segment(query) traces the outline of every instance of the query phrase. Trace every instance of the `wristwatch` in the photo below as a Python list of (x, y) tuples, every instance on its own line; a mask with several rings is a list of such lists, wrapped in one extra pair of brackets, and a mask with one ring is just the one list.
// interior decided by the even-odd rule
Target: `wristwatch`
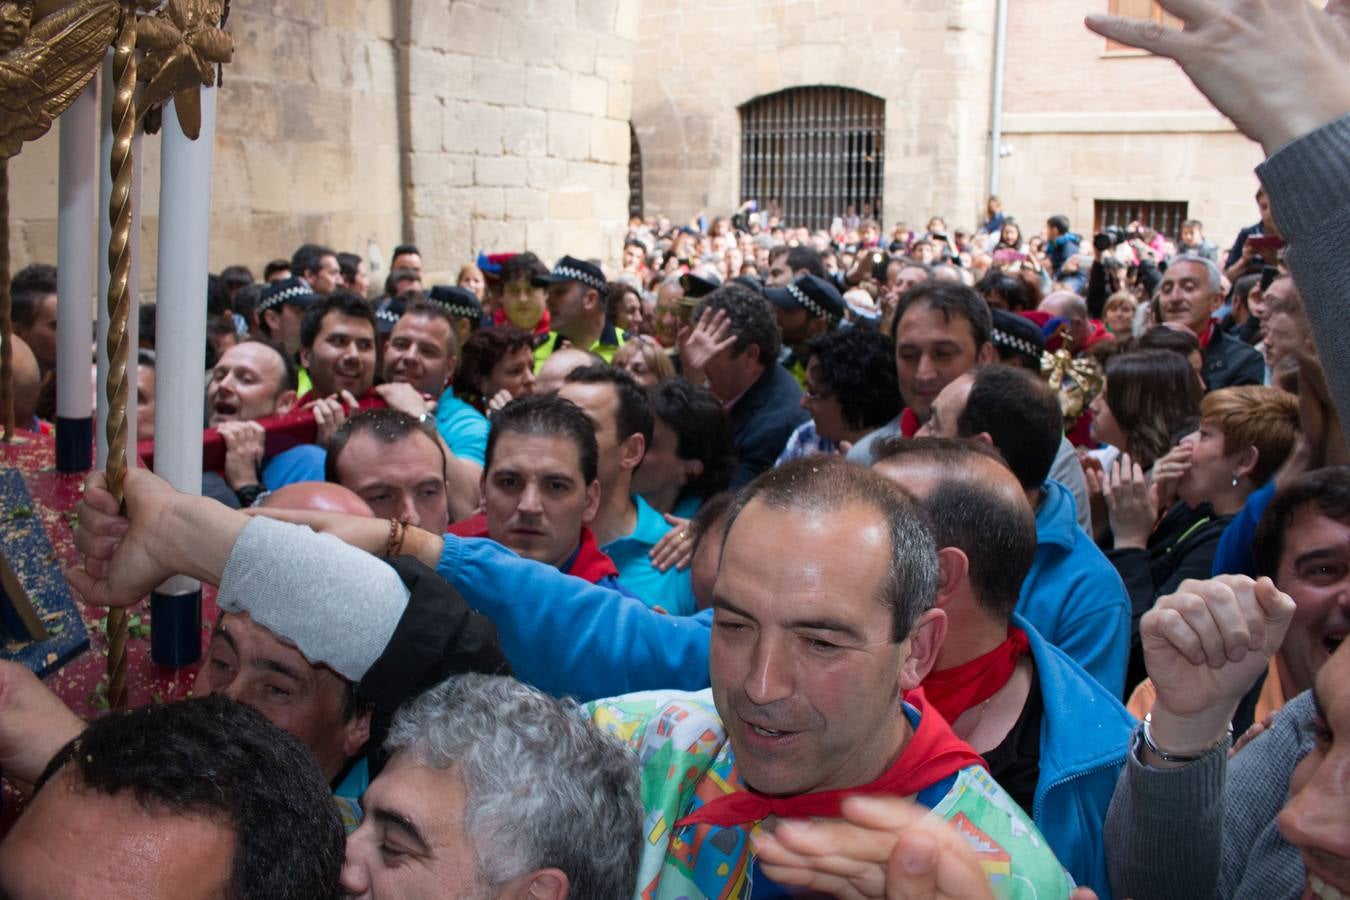
[(1154, 740), (1151, 731), (1151, 712), (1144, 717), (1139, 740), (1150, 752), (1167, 763), (1188, 764), (1199, 760), (1216, 748), (1232, 741), (1233, 735), (1233, 729), (1230, 721), (1225, 735), (1213, 744), (1194, 754), (1182, 754), (1170, 752), (1159, 747)]

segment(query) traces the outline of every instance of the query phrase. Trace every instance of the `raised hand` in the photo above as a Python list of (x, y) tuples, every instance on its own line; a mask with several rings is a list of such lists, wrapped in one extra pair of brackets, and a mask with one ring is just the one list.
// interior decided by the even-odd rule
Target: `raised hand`
[(1177, 487), (1181, 478), (1190, 469), (1193, 445), (1184, 443), (1174, 447), (1165, 455), (1155, 462), (1152, 471), (1152, 480), (1149, 490), (1151, 503), (1155, 510), (1166, 510), (1177, 500)]
[(168, 519), (167, 511), (178, 494), (169, 484), (146, 470), (133, 468), (127, 471), (124, 489), (128, 516), (122, 516), (116, 501), (108, 490), (105, 474), (96, 470), (86, 477), (84, 493), (76, 508), (79, 522), (74, 534), (74, 542), (82, 557), (81, 565), (67, 571), (66, 576), (72, 587), (89, 603), (102, 606), (125, 606), (133, 604), (175, 572), (174, 568), (157, 558), (164, 545), (160, 528)]
[(1152, 715), (1152, 732), (1159, 748), (1181, 754), (1200, 752), (1222, 738), (1239, 702), (1279, 649), (1294, 614), (1294, 602), (1265, 577), (1256, 582), (1245, 576), (1228, 575), (1202, 581), (1184, 580), (1177, 592), (1163, 597), (1140, 621), (1140, 635), (1146, 666), (1157, 693)]
[(410, 384), (402, 382), (391, 382), (376, 386), (373, 391), (382, 398), (389, 407), (398, 410), (419, 419), (430, 409), (434, 409), (435, 403), (426, 401), (418, 390)]
[(1346, 76), (1346, 60), (1350, 58), (1350, 1), (1329, 0), (1323, 10), (1310, 3), (1281, 0), (1159, 0), (1163, 9), (1185, 21), (1184, 31), (1166, 27), (1156, 22), (1099, 14), (1087, 15), (1085, 25), (1105, 37), (1176, 61), (1201, 92), (1246, 135), (1261, 143), (1268, 156), (1290, 141), (1350, 112), (1350, 80)]
[(756, 854), (765, 874), (781, 884), (801, 887), (847, 900), (900, 900), (907, 897), (940, 900), (982, 900), (993, 896), (980, 863), (971, 847), (949, 824), (931, 816), (928, 810), (909, 801), (893, 797), (851, 797), (843, 801), (843, 820), (816, 820), (809, 822), (783, 822), (771, 835), (767, 830), (754, 838)]
[(1107, 477), (1098, 481), (1105, 501), (1116, 548), (1145, 548), (1157, 519), (1159, 511), (1152, 498), (1142, 468), (1132, 460), (1129, 454), (1122, 454), (1113, 464)]
[(731, 324), (725, 310), (712, 311), (705, 308), (692, 328), (682, 329), (679, 340), (679, 353), (683, 376), (693, 384), (702, 385), (706, 379), (704, 372), (706, 365), (717, 355), (735, 344), (737, 337), (731, 331)]
[(694, 541), (689, 529), (689, 520), (665, 513), (665, 521), (673, 526), (649, 551), (649, 557), (657, 571), (665, 572), (673, 567), (682, 570), (687, 569), (692, 562)]
[(228, 484), (235, 490), (258, 483), (258, 468), (264, 456), (266, 431), (257, 421), (228, 421), (220, 424), (217, 429), (224, 442), (226, 450), (224, 475)]

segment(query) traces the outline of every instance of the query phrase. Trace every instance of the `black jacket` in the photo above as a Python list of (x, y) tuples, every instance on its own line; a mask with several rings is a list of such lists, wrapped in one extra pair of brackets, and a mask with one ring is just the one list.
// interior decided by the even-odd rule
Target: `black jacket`
[(738, 466), (730, 486), (733, 490), (746, 484), (773, 465), (793, 431), (810, 417), (800, 406), (801, 390), (793, 377), (783, 366), (771, 361), (762, 374), (732, 407), (731, 412), (734, 445), (738, 456)]
[(1219, 541), (1232, 516), (1218, 516), (1207, 503), (1193, 509), (1179, 502), (1171, 507), (1157, 525), (1145, 548), (1109, 549), (1106, 554), (1121, 576), (1130, 597), (1132, 610), (1130, 663), (1127, 672), (1125, 697), (1146, 675), (1139, 635), (1139, 622), (1143, 614), (1152, 608), (1158, 597), (1174, 592), (1186, 578), (1206, 579), (1210, 576)]
[(1265, 375), (1265, 362), (1260, 353), (1221, 328), (1216, 327), (1204, 354), (1202, 374), (1208, 391), (1222, 388), (1243, 385), (1263, 385)]
[(460, 594), (434, 571), (412, 557), (397, 557), (386, 560), (410, 590), (409, 602), (384, 651), (354, 688), (357, 699), (373, 706), (370, 739), (367, 744), (371, 778), (377, 775), (385, 760), (382, 745), (395, 711), (400, 705), (454, 674), (470, 672), (508, 675), (512, 672), (500, 647), (495, 626), (488, 618), (472, 610)]

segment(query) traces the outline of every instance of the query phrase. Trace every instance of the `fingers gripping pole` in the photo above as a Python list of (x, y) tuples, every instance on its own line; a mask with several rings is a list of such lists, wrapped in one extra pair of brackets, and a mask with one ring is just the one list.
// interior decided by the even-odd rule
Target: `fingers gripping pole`
[[(112, 103), (113, 140), (111, 157), (112, 189), (109, 211), (111, 231), (108, 253), (110, 279), (106, 301), (109, 321), (107, 340), (108, 361), (106, 434), (108, 449), (106, 472), (110, 491), (120, 504), (123, 500), (123, 489), (127, 468), (128, 333), (131, 298), (129, 279), (131, 264), (132, 193), (134, 169), (132, 156), (135, 121), (136, 64), (135, 60), (136, 20), (134, 8), (125, 6), (114, 45), (112, 72), (115, 92)], [(127, 708), (127, 614), (123, 608), (110, 609), (107, 620), (109, 704), (114, 712)]]

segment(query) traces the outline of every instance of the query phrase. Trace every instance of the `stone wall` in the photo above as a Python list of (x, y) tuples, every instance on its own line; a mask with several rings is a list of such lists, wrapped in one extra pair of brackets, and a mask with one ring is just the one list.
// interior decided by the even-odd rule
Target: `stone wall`
[(972, 219), (981, 205), (986, 157), (994, 3), (990, 0), (915, 0), (881, 4), (847, 0), (819, 0), (810, 4), (785, 0), (645, 0), (641, 25), (633, 119), (642, 150), (646, 212), (683, 220), (703, 209), (711, 215), (729, 211), (739, 204), (740, 105), (756, 97), (794, 86), (835, 85), (865, 91), (886, 99), (884, 216), (888, 223), (903, 219), (920, 226), (934, 212), (958, 221)]
[(470, 260), (479, 251), (532, 249), (548, 261), (561, 254), (615, 259), (626, 224), (630, 110), (639, 0), (477, 0), (411, 0), (407, 103), (410, 133), (406, 148), (405, 216), (408, 232), (430, 258), (444, 265)]
[[(605, 257), (617, 254), (626, 218), (631, 88), (639, 0), (325, 0), (234, 0), (229, 25), (237, 47), (219, 96), (212, 194), (211, 268), (242, 262), (260, 276), (263, 264), (311, 240), (387, 262), (393, 246), (408, 239), (420, 245), (431, 277), (446, 279), (480, 250), (532, 249), (548, 260), (564, 252)], [(58, 127), (11, 162), (14, 268), (56, 257)], [(158, 137), (145, 138), (140, 284), (142, 299), (154, 299), (158, 197)], [(372, 264), (375, 280), (386, 273)]]
[[(267, 259), (288, 255), (305, 240), (315, 240), (365, 254), (372, 243), (387, 252), (401, 235), (393, 0), (327, 0), (233, 0), (229, 25), (237, 50), (218, 96), (218, 119), (212, 189), (211, 267), (216, 270), (233, 263), (248, 264), (259, 277)], [(58, 125), (45, 138), (27, 146), (11, 165), (12, 180), (21, 187), (12, 195), (15, 268), (34, 260), (55, 261)], [(142, 298), (154, 299), (158, 208), (159, 138), (153, 135), (144, 139), (140, 279)]]

